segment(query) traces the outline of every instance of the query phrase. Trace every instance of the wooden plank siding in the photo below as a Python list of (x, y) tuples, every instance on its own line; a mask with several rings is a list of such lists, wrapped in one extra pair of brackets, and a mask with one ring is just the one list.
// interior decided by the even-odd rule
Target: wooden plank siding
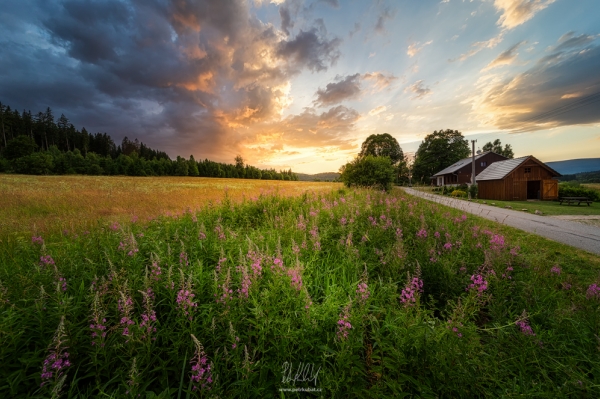
[[(444, 184), (471, 184), (472, 164), (472, 162), (453, 173), (444, 174)], [(480, 173), (486, 168), (494, 162), (505, 160), (508, 159), (501, 155), (491, 152), (475, 160), (476, 164), (475, 166), (476, 176)], [(432, 178), (432, 181), (435, 185), (435, 178)], [(484, 163), (484, 166), (481, 164)]]
[[(529, 159), (516, 168), (503, 179), (499, 180), (490, 180), (478, 182), (478, 198), (482, 199), (503, 200), (516, 200), (523, 201), (529, 199), (533, 199), (550, 200), (558, 198), (558, 181), (553, 179), (557, 175), (536, 160)], [(528, 199), (528, 184), (530, 188), (530, 194)]]

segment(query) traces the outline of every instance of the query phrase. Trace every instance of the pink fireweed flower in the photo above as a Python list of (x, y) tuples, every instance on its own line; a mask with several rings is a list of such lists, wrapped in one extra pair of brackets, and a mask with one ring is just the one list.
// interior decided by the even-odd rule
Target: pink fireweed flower
[(396, 237), (400, 239), (401, 238), (403, 237), (403, 233), (402, 229), (398, 228), (396, 230)]
[(64, 292), (68, 291), (67, 290), (67, 283), (66, 278), (62, 277), (59, 278), (59, 283), (60, 289)]
[(214, 228), (214, 232), (218, 235), (218, 239), (221, 240), (225, 240), (226, 238), (224, 231), (222, 226), (218, 225)]
[(104, 347), (104, 340), (107, 334), (106, 318), (104, 317), (106, 312), (105, 311), (100, 300), (100, 294), (97, 292), (95, 292), (92, 307), (91, 323), (89, 327), (91, 331), (91, 339), (92, 337), (91, 345), (93, 346), (99, 343), (99, 347)]
[(519, 255), (518, 252), (520, 249), (520, 247), (518, 246), (514, 246), (516, 247), (511, 248), (510, 253), (512, 256), (517, 256)]
[[(156, 314), (153, 308), (153, 302), (155, 295), (149, 286), (145, 291), (138, 291), (142, 294), (144, 301), (144, 312), (141, 316), (142, 321), (139, 326), (143, 333), (142, 339), (147, 339), (151, 337), (152, 333), (157, 331), (155, 324), (157, 320)], [(157, 338), (151, 338), (154, 340)]]
[(39, 261), (40, 266), (51, 266), (55, 265), (55, 261), (53, 259), (50, 255), (40, 256), (40, 263)]
[(197, 303), (192, 300), (196, 296), (186, 287), (180, 290), (177, 295), (177, 300), (178, 309), (191, 321), (193, 317), (192, 314), (194, 310), (197, 306)]
[(340, 220), (340, 224), (343, 226), (345, 226), (347, 224), (347, 220), (346, 217), (342, 217)]
[(33, 244), (37, 244), (42, 245), (44, 242), (43, 238), (40, 236), (32, 236), (32, 242)]
[(406, 285), (402, 291), (400, 297), (400, 301), (407, 306), (412, 306), (416, 301), (417, 296), (423, 291), (423, 281), (418, 277), (413, 277)]
[(41, 386), (43, 386), (49, 383), (57, 384), (66, 371), (67, 368), (71, 366), (66, 345), (67, 336), (64, 327), (64, 316), (63, 316), (56, 331), (49, 349), (49, 354), (43, 362), (41, 376), (42, 381)]
[(561, 274), (561, 268), (556, 265), (552, 267), (551, 270), (552, 273), (559, 275)]
[(532, 327), (529, 324), (529, 323), (526, 311), (524, 310), (519, 320), (517, 320), (515, 324), (520, 328), (521, 332), (525, 335), (534, 336), (536, 335), (533, 331)]
[(490, 245), (491, 249), (496, 250), (502, 250), (505, 246), (505, 240), (503, 236), (501, 235), (494, 234), (490, 240)]
[(203, 232), (199, 232), (198, 237), (199, 240), (205, 240), (206, 238), (206, 234)]
[(222, 266), (227, 260), (227, 258), (220, 258), (218, 261), (216, 268), (216, 271), (219, 272), (221, 271)]
[(600, 298), (600, 285), (599, 287), (596, 283), (592, 284), (588, 287), (586, 297), (589, 299), (593, 299), (593, 298), (597, 299)]
[(193, 334), (191, 334), (192, 339), (196, 347), (196, 350), (194, 356), (190, 361), (192, 374), (190, 377), (193, 385), (193, 390), (210, 390), (213, 381), (211, 369), (211, 364), (209, 364), (205, 353), (204, 352), (203, 347)]
[(317, 225), (313, 225), (309, 233), (310, 233), (311, 237), (316, 240), (317, 238), (318, 240), (318, 227)]
[(448, 242), (444, 244), (444, 249), (449, 250), (453, 249), (452, 248), (452, 244), (449, 242)]
[(154, 261), (151, 266), (150, 269), (150, 278), (155, 281), (159, 281), (162, 273), (161, 267), (159, 266), (158, 262)]
[(434, 234), (435, 239), (436, 238), (439, 238), (440, 237), (440, 233), (436, 231)]
[(477, 291), (479, 296), (482, 292), (487, 290), (488, 286), (488, 282), (482, 276), (478, 274), (479, 275), (472, 275), (471, 278), (472, 284), (470, 284), (466, 290), (467, 291), (472, 290), (472, 289)]
[(181, 252), (179, 256), (179, 261), (180, 265), (185, 266), (189, 266), (189, 262), (187, 253), (183, 252)]
[(298, 291), (301, 291), (302, 289), (303, 284), (302, 277), (299, 270), (295, 269), (289, 269), (287, 273), (291, 280), (291, 287)]
[(306, 230), (306, 225), (305, 220), (303, 215), (299, 215), (297, 225), (297, 229), (302, 231)]
[(427, 238), (427, 231), (425, 229), (421, 229), (417, 232), (416, 236), (419, 238)]
[(337, 329), (337, 336), (338, 340), (345, 340), (348, 338), (349, 332), (352, 328), (352, 324), (348, 321), (349, 319), (350, 304), (344, 308), (343, 312), (339, 315), (339, 319), (337, 323), (338, 328)]
[(250, 260), (252, 273), (255, 278), (261, 275), (262, 273), (262, 266), (261, 264), (262, 258), (261, 254), (255, 251), (251, 251), (249, 250), (246, 256)]
[(359, 302), (364, 303), (366, 302), (370, 295), (370, 292), (366, 283), (362, 282), (358, 284), (358, 286), (356, 292)]
[(216, 299), (217, 303), (221, 303), (227, 305), (227, 304), (232, 298), (233, 291), (230, 287), (231, 281), (231, 277), (230, 270), (228, 267), (226, 277), (223, 283), (218, 286), (222, 289), (222, 293), (221, 296)]
[(244, 266), (238, 266), (238, 272), (241, 272), (242, 275), (241, 280), (241, 287), (237, 291), (241, 299), (246, 299), (249, 297), (249, 293), (252, 282), (249, 275), (246, 267)]
[(110, 225), (110, 229), (113, 231), (115, 231), (119, 230), (120, 226), (118, 222), (114, 222)]

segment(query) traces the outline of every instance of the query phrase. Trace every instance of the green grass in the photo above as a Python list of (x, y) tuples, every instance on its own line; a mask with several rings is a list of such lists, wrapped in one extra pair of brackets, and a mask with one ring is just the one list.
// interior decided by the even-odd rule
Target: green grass
[[(228, 201), (197, 212), (124, 225), (102, 224), (85, 235), (52, 234), (33, 240), (11, 235), (0, 242), (0, 397), (162, 397), (432, 397), (598, 397), (600, 393), (600, 297), (591, 284), (599, 284), (600, 257), (408, 195), (396, 189), (390, 194), (368, 191), (341, 190), (327, 194), (308, 193), (295, 199), (267, 195), (237, 204)], [(42, 379), (43, 363), (53, 355), (69, 360), (69, 365)], [(198, 360), (206, 371), (198, 381), (191, 380)], [(315, 393), (280, 391), (297, 388), (320, 389)], [(479, 277), (488, 284), (479, 290), (473, 284)], [(301, 364), (309, 366), (309, 373), (296, 372)], [(422, 282), (422, 293), (411, 283)], [(527, 334), (527, 324), (535, 335)]]
[(564, 202), (561, 206), (558, 201), (508, 201), (486, 200), (476, 200), (473, 202), (484, 203), (490, 205), (494, 204), (499, 207), (505, 207), (509, 206), (516, 210), (525, 210), (529, 213), (534, 213), (536, 209), (540, 211), (545, 215), (600, 215), (600, 203), (596, 202), (592, 203), (589, 207), (587, 204), (575, 205), (568, 205)]

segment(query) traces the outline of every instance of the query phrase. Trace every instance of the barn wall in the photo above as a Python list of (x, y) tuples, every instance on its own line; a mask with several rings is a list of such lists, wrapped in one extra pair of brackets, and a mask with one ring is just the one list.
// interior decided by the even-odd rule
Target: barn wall
[[(478, 182), (478, 198), (482, 199), (499, 200), (514, 200), (523, 201), (527, 200), (527, 181), (540, 181), (540, 195), (542, 200), (558, 199), (558, 194), (557, 181), (552, 179), (557, 176), (549, 171), (534, 160), (530, 159), (517, 168), (502, 180), (495, 180)], [(529, 172), (526, 173), (527, 168), (529, 168)]]

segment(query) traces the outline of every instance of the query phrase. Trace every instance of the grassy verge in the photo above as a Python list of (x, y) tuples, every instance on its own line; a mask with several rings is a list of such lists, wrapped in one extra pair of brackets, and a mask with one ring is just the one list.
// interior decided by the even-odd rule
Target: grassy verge
[(57, 392), (67, 397), (307, 397), (501, 397), (505, 396), (596, 397), (600, 394), (600, 368), (598, 338), (600, 334), (600, 259), (575, 249), (396, 191), (390, 194), (340, 190), (331, 194), (309, 193), (289, 199), (266, 194), (244, 204), (225, 201), (221, 205), (181, 215), (158, 218), (146, 224), (104, 224), (84, 235), (51, 234), (26, 240), (10, 237), (0, 243), (0, 377), (0, 397), (47, 397)]
[(476, 200), (473, 202), (484, 203), (500, 207), (505, 207), (509, 206), (516, 210), (524, 210), (525, 212), (534, 213), (537, 209), (545, 215), (600, 215), (600, 203), (597, 202), (593, 203), (589, 206), (587, 204), (575, 205), (561, 205), (556, 201), (507, 201), (485, 200)]

